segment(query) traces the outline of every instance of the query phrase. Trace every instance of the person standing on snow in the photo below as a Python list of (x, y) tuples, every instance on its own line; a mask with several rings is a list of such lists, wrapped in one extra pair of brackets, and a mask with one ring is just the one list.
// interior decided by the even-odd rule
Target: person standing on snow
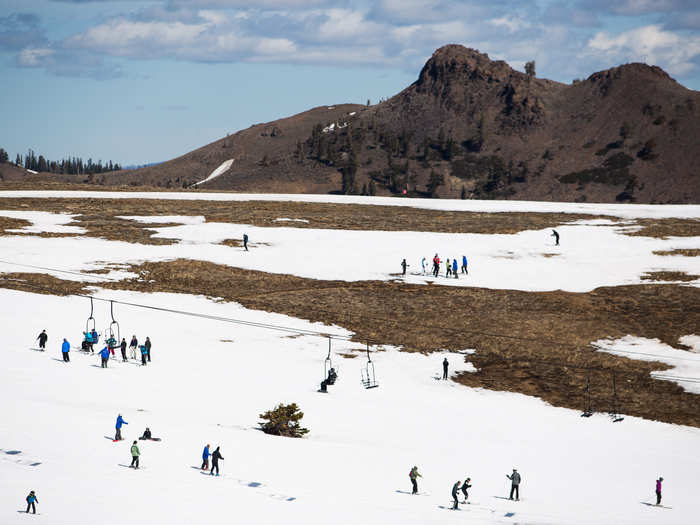
[(137, 355), (138, 341), (135, 335), (132, 335), (132, 339), (131, 339), (129, 347), (131, 354), (130, 354), (132, 359), (137, 359)]
[(247, 243), (248, 245), (248, 236), (249, 235), (245, 234), (243, 236), (243, 242), (245, 251), (249, 251), (248, 248)]
[(27, 506), (26, 513), (29, 513), (30, 508), (32, 509), (32, 513), (36, 515), (36, 508), (35, 503), (39, 503), (34, 490), (32, 490), (26, 498)]
[(404, 258), (401, 263), (402, 271), (402, 276), (405, 276), (406, 274), (406, 269), (409, 265), (407, 263), (405, 258)]
[(461, 270), (463, 274), (464, 273), (468, 275), (468, 270), (467, 265), (468, 267), (468, 262), (466, 257), (467, 256), (463, 255), (462, 260), (462, 266)]
[(147, 350), (147, 361), (150, 362), (151, 360), (151, 342), (149, 337), (146, 337), (145, 343), (144, 344)]
[(147, 356), (148, 350), (146, 346), (145, 345), (141, 345), (140, 350), (141, 352), (142, 366), (146, 366), (147, 364)]
[(45, 351), (45, 347), (48, 337), (47, 333), (46, 335), (46, 331), (44, 328), (37, 338), (39, 342), (39, 347), (41, 351)]
[(512, 483), (511, 488), (509, 499), (513, 501), (513, 496), (515, 492), (515, 500), (519, 502), (519, 485), (521, 481), (521, 477), (517, 470), (518, 469), (513, 469), (512, 475), (506, 475), (507, 478), (510, 479)]
[(469, 484), (471, 480), (468, 476), (462, 485), (461, 490), (463, 494), (465, 499), (464, 504), (468, 503), (468, 489), (472, 486)]
[(62, 351), (63, 362), (70, 362), (69, 354), (70, 348), (70, 343), (64, 337), (61, 349)]
[(127, 362), (127, 356), (126, 354), (127, 344), (124, 337), (120, 344), (120, 348), (123, 362)]
[(210, 475), (214, 475), (214, 471), (216, 468), (216, 476), (219, 476), (219, 468), (218, 461), (220, 460), (224, 460), (223, 456), (220, 453), (220, 447), (217, 446), (217, 447), (212, 455), (212, 465)]
[(454, 260), (453, 258), (452, 268), (452, 272), (454, 276), (455, 279), (458, 279), (458, 265), (456, 257)]
[(202, 455), (202, 461), (203, 459), (201, 470), (208, 470), (209, 466), (210, 446), (208, 443), (204, 448)]
[(663, 477), (659, 477), (656, 481), (656, 505), (660, 505), (661, 504), (662, 496), (662, 487)]
[(422, 270), (422, 274), (425, 275), (426, 273), (426, 269), (425, 264), (426, 258), (424, 257), (421, 262)]
[(417, 466), (414, 466), (411, 470), (409, 474), (409, 477), (411, 481), (412, 485), (412, 494), (418, 494), (418, 491), (417, 478), (423, 476), (418, 473)]
[(439, 266), (441, 261), (440, 260), (437, 253), (436, 253), (433, 259), (433, 274), (435, 278), (437, 278), (439, 273)]
[(123, 424), (127, 424), (129, 423), (124, 420), (123, 421), (122, 415), (118, 414), (115, 427), (116, 428), (115, 441), (122, 440), (123, 440), (121, 433), (121, 429)]
[(137, 469), (139, 468), (139, 463), (140, 451), (137, 444), (137, 441), (133, 441), (133, 443), (131, 447), (132, 461), (130, 467)]
[(459, 480), (453, 485), (451, 493), (454, 501), (453, 510), (458, 510), (458, 492), (460, 489), (460, 482)]
[(106, 368), (108, 367), (108, 363), (110, 356), (110, 352), (109, 348), (106, 346), (100, 351), (101, 361), (101, 366), (102, 368)]
[(444, 358), (442, 365), (443, 365), (443, 380), (447, 380), (448, 378), (448, 369), (449, 363), (447, 359), (448, 358)]
[(559, 240), (560, 236), (558, 232), (556, 230), (552, 230), (552, 232), (551, 236), (554, 237), (555, 237), (555, 246), (559, 246)]
[(450, 277), (449, 276), (451, 272), (452, 266), (450, 263), (450, 260), (449, 257), (446, 261), (446, 277)]

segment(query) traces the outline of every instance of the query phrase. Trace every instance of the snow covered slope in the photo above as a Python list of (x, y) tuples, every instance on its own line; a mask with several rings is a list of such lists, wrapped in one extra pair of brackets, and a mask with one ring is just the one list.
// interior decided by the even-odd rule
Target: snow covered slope
[(230, 159), (225, 161), (218, 167), (213, 171), (212, 171), (208, 177), (203, 180), (192, 185), (197, 186), (204, 183), (212, 180), (229, 170), (235, 159)]

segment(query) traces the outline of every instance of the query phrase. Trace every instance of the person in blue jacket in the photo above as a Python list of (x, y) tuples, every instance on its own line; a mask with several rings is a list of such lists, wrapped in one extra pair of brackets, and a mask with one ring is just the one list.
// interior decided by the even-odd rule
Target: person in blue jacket
[(119, 440), (123, 440), (121, 433), (121, 428), (123, 424), (128, 424), (128, 422), (124, 421), (121, 414), (118, 414), (118, 417), (116, 421), (116, 426), (115, 424), (116, 430), (115, 441)]
[(202, 465), (201, 470), (208, 470), (209, 466), (210, 446), (208, 443), (204, 448), (202, 455), (202, 459), (203, 461)]
[(30, 508), (32, 509), (32, 513), (36, 515), (36, 508), (35, 503), (38, 503), (38, 498), (37, 498), (34, 490), (32, 490), (26, 498), (27, 506), (26, 513), (29, 513)]
[(468, 262), (466, 257), (467, 256), (463, 255), (462, 262), (462, 267), (461, 269), (462, 273), (468, 274), (468, 270), (467, 265), (468, 267)]
[(61, 349), (62, 351), (63, 362), (70, 362), (69, 354), (70, 348), (70, 343), (64, 337)]
[(101, 350), (100, 354), (101, 358), (101, 366), (102, 368), (106, 368), (108, 367), (108, 363), (110, 356), (110, 352), (109, 348), (106, 346)]
[(452, 270), (454, 277), (456, 280), (458, 277), (458, 264), (456, 259), (457, 258), (453, 259)]
[(145, 344), (140, 346), (140, 348), (142, 359), (142, 366), (146, 366), (147, 364), (148, 347)]

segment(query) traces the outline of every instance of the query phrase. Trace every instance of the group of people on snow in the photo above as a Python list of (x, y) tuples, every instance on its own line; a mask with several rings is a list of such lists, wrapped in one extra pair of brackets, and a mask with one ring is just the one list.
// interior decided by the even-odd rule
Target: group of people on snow
[(210, 473), (210, 475), (214, 475), (214, 471), (216, 470), (216, 476), (219, 476), (219, 461), (224, 459), (220, 452), (220, 448), (221, 447), (217, 446), (213, 453), (210, 453), (210, 444), (208, 444), (203, 448), (202, 458), (203, 462), (200, 470), (205, 471), (209, 469), (209, 457), (211, 456), (212, 463)]
[[(127, 341), (123, 338), (118, 346), (115, 339), (112, 337), (106, 341), (106, 345), (98, 353), (101, 359), (101, 368), (107, 368), (110, 357), (115, 357), (114, 349), (118, 347), (121, 351), (122, 361), (127, 363)], [(151, 360), (151, 350), (152, 344), (150, 338), (146, 337), (145, 341), (140, 346), (135, 335), (133, 335), (129, 347), (131, 351), (131, 359), (137, 359), (137, 355), (140, 355), (142, 366), (146, 366)], [(94, 353), (93, 345), (98, 341), (99, 335), (94, 330), (86, 332), (83, 332), (84, 338), (81, 349), (88, 353)], [(61, 347), (62, 358), (64, 362), (70, 362), (70, 352), (71, 346), (69, 341), (64, 337)], [(45, 351), (48, 335), (44, 328), (37, 338), (39, 342), (39, 351)]]

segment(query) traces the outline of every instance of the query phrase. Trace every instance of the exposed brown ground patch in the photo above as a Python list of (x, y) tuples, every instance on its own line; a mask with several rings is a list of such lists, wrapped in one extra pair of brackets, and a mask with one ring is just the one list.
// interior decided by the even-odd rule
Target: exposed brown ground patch
[(661, 251), (656, 251), (652, 252), (656, 255), (665, 256), (675, 256), (696, 257), (700, 257), (700, 249), (673, 249), (675, 250)]
[(647, 272), (640, 277), (641, 280), (656, 281), (672, 281), (689, 282), (697, 280), (700, 276), (686, 273), (687, 272), (675, 271), (657, 271), (653, 272)]
[(643, 227), (638, 231), (625, 232), (626, 235), (633, 236), (640, 236), (661, 238), (665, 238), (673, 236), (684, 237), (689, 237), (700, 236), (700, 219), (665, 218), (660, 219), (637, 219), (636, 222)]
[(22, 228), (27, 226), (31, 226), (31, 222), (27, 220), (0, 216), (0, 233), (13, 235), (15, 233), (11, 232), (7, 232), (7, 230), (14, 229)]
[(34, 273), (0, 273), (0, 287), (10, 289), (48, 295), (66, 296), (66, 295), (87, 293), (84, 287), (86, 284), (76, 281), (62, 280), (46, 274)]

